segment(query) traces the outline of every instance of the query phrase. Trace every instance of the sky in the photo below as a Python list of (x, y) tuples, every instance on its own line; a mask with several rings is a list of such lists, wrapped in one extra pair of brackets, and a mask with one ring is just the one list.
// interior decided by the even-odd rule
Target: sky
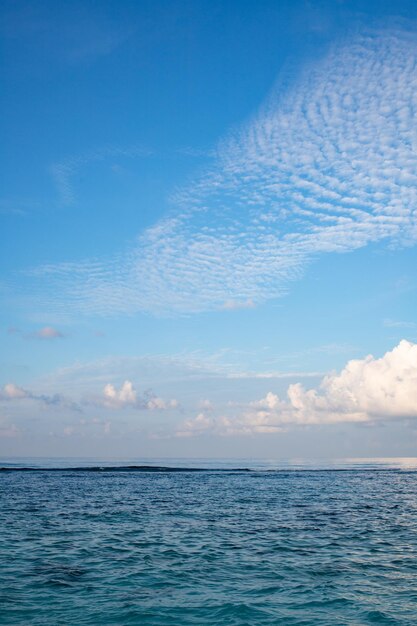
[(0, 456), (156, 458), (316, 458), (417, 456), (417, 6), (414, 1), (192, 0), (31, 2), (5, 0), (0, 7), (2, 180), (0, 200)]

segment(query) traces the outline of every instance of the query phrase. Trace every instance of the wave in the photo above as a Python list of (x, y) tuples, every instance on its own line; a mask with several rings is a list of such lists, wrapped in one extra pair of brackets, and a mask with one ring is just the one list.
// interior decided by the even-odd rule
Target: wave
[(0, 467), (0, 472), (21, 472), (25, 471), (34, 472), (152, 472), (165, 473), (188, 472), (219, 472), (223, 473), (240, 472), (249, 472), (256, 471), (249, 468), (209, 468), (187, 467), (180, 467), (141, 465), (129, 465), (125, 466), (98, 466), (64, 467), (37, 467), (15, 466), (6, 466)]
[(351, 467), (303, 468), (297, 467), (258, 469), (243, 467), (230, 468), (218, 467), (179, 467), (147, 465), (105, 466), (48, 467), (22, 466), (11, 465), (9, 466), (0, 466), (0, 472), (6, 473), (15, 472), (52, 472), (71, 473), (75, 472), (96, 473), (113, 473), (117, 472), (124, 473), (216, 473), (229, 474), (240, 473), (263, 474), (281, 474), (335, 472), (389, 472), (416, 473), (417, 469), (411, 468), (389, 467)]

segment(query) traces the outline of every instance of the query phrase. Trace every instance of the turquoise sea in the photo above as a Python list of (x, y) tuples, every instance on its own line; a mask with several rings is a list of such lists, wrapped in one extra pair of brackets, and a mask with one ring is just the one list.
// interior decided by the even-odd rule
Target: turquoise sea
[(219, 625), (357, 626), (369, 624), (417, 625), (417, 459), (270, 462), (186, 460), (97, 460), (9, 459), (0, 461), (0, 624), (13, 626), (150, 625)]

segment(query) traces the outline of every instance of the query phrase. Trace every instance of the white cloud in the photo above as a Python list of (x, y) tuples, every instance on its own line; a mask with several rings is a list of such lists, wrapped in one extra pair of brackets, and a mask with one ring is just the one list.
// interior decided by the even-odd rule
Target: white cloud
[(137, 401), (137, 395), (130, 381), (125, 381), (118, 391), (113, 384), (107, 384), (104, 388), (103, 392), (104, 398), (104, 403), (105, 405), (118, 407), (131, 405), (135, 405)]
[[(174, 208), (170, 215), (143, 233), (136, 247), (112, 260), (107, 259), (42, 267), (34, 274), (51, 285), (48, 308), (64, 313), (71, 310), (104, 315), (140, 311), (159, 313), (234, 308), (236, 303), (257, 303), (284, 295), (290, 282), (300, 277), (308, 264), (320, 254), (348, 252), (375, 242), (399, 245), (414, 243), (417, 237), (417, 181), (416, 158), (417, 136), (417, 48), (415, 34), (404, 31), (368, 32), (332, 49), (324, 60), (306, 69), (300, 80), (284, 93), (275, 93), (251, 122), (219, 144), (214, 165), (191, 185), (176, 194)], [(64, 188), (68, 172), (64, 167)]]
[(179, 436), (189, 436), (210, 432), (223, 435), (232, 434), (248, 434), (276, 432), (294, 425), (313, 425), (349, 422), (367, 422), (411, 418), (417, 418), (417, 344), (402, 340), (394, 349), (378, 359), (370, 355), (362, 359), (350, 360), (339, 374), (326, 375), (317, 389), (306, 389), (299, 383), (289, 385), (285, 401), (271, 391), (263, 399), (251, 403), (241, 414), (232, 417), (206, 418), (203, 413), (192, 420), (185, 421), (178, 432)]
[(305, 391), (300, 384), (291, 385), (288, 390), (289, 403), (301, 421), (315, 420), (319, 422), (334, 421), (365, 421), (377, 419), (410, 418), (417, 418), (417, 344), (402, 340), (398, 346), (379, 359), (369, 356), (364, 359), (349, 361), (340, 374), (325, 377), (318, 390)]
[(142, 397), (138, 395), (131, 381), (126, 380), (118, 390), (113, 384), (106, 384), (103, 390), (103, 395), (102, 404), (109, 408), (123, 408), (128, 407), (140, 409), (157, 410), (161, 410), (174, 409), (178, 408), (179, 404), (175, 398), (167, 401), (155, 395), (150, 391), (145, 392)]

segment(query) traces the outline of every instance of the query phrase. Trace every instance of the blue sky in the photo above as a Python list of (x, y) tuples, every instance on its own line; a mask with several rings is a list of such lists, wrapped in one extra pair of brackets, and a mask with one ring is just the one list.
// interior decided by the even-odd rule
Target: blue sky
[(416, 88), (417, 84), (417, 8), (413, 2), (230, 2), (6, 2), (2, 4), (2, 156), (0, 318), (0, 455), (311, 457), (414, 455), (417, 441), (417, 320), (416, 316), (417, 166)]

